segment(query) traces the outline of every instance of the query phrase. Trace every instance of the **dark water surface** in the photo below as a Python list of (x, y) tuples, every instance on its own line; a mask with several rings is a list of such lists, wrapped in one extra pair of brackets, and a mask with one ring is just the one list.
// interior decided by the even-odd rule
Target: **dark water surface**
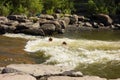
[(28, 58), (26, 54), (28, 53), (23, 50), (25, 45), (27, 41), (28, 40), (17, 38), (10, 38), (2, 36), (0, 36), (0, 66), (4, 66), (12, 63), (33, 63), (33, 62), (29, 57)]

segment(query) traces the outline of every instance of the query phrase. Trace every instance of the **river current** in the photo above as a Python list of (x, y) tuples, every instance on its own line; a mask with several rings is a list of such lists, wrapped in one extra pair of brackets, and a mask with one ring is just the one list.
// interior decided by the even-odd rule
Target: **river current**
[[(8, 34), (2, 35), (6, 37), (18, 38), (22, 38), (27, 39), (26, 45), (24, 45), (24, 51), (31, 55), (37, 54), (37, 63), (38, 63), (42, 62), (38, 60), (45, 59), (42, 63), (47, 64), (49, 64), (59, 66), (67, 66), (72, 68), (75, 70), (79, 70), (83, 72), (84, 74), (89, 75), (97, 75), (102, 77), (111, 78), (119, 78), (120, 76), (120, 33), (119, 31), (117, 32), (91, 32), (75, 33), (71, 33), (73, 34), (68, 33), (61, 35), (50, 36), (46, 37), (37, 36), (33, 36), (21, 34)], [(53, 41), (49, 41), (49, 39), (50, 37), (54, 40)], [(67, 44), (65, 45), (61, 43), (66, 42)], [(38, 59), (39, 58), (41, 59)]]

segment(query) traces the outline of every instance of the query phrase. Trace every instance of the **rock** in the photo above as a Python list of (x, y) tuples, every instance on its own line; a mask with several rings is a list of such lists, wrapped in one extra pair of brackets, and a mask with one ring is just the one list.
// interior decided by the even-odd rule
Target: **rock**
[(15, 26), (14, 27), (18, 25), (20, 23), (18, 21), (14, 21), (10, 20), (9, 22), (5, 23), (5, 25), (11, 26)]
[[(36, 64), (12, 64), (10, 65), (9, 65), (5, 68), (8, 68), (15, 69), (15, 70), (30, 74), (34, 76), (38, 77), (42, 76), (40, 77), (44, 76), (48, 76), (57, 75), (61, 75), (63, 72), (71, 70), (69, 66), (69, 68), (67, 67), (61, 67), (50, 65)], [(8, 72), (10, 71), (6, 72), (6, 73), (10, 73)]]
[(40, 18), (49, 20), (53, 20), (55, 18), (51, 15), (46, 14), (42, 14), (38, 17)]
[(99, 27), (98, 23), (94, 22), (92, 24), (93, 28), (99, 28)]
[(41, 29), (31, 28), (29, 29), (25, 29), (20, 31), (20, 33), (29, 34), (30, 35), (34, 35), (45, 36), (45, 34), (43, 30)]
[(60, 13), (63, 12), (59, 9), (58, 9), (54, 12), (56, 13)]
[(85, 17), (83, 16), (78, 16), (78, 21), (84, 21)]
[(7, 74), (0, 74), (0, 80), (35, 80), (37, 79), (31, 76), (26, 74), (16, 73), (9, 73)]
[(111, 80), (120, 80), (120, 78), (116, 79), (108, 79)]
[(83, 26), (88, 27), (92, 27), (92, 24), (88, 23), (90, 22), (85, 22)]
[(6, 32), (3, 26), (1, 24), (0, 26), (0, 34), (5, 34)]
[(1, 27), (3, 27), (4, 30), (2, 30), (6, 32), (4, 33), (8, 32), (9, 33), (14, 33), (14, 30), (17, 28), (13, 26), (10, 26), (2, 24)]
[(114, 24), (115, 27), (119, 29), (120, 29), (120, 24)]
[(46, 35), (47, 34), (52, 35), (53, 32), (55, 32), (56, 26), (53, 24), (44, 24), (41, 26), (41, 30), (42, 28)]
[(21, 71), (11, 68), (4, 68), (1, 73), (3, 74), (6, 73), (23, 73)]
[[(16, 26), (16, 30), (18, 30), (29, 29), (29, 25), (28, 27), (29, 24), (23, 23), (21, 23)], [(30, 23), (30, 25), (31, 25), (31, 24)]]
[(64, 20), (67, 26), (68, 24), (69, 26), (70, 20), (70, 18), (68, 17), (63, 17), (62, 20)]
[(27, 16), (25, 15), (11, 15), (7, 16), (8, 19), (13, 20), (22, 20), (27, 19)]
[(0, 67), (0, 74), (1, 74), (3, 70), (5, 67)]
[(4, 23), (8, 22), (8, 19), (6, 17), (2, 16), (0, 16), (0, 23)]
[(86, 80), (106, 80), (108, 79), (97, 77), (99, 76), (84, 76), (83, 79)]
[(39, 18), (37, 17), (29, 17), (29, 21), (30, 20), (35, 23), (39, 21)]
[(48, 77), (48, 79), (46, 80), (108, 80), (106, 79), (95, 76), (90, 76), (78, 77), (74, 77), (62, 76), (51, 76), (53, 77)]
[(60, 14), (53, 14), (55, 20), (56, 19), (60, 19), (61, 15), (60, 17)]
[(77, 71), (77, 72), (72, 70), (70, 71), (66, 71), (62, 74), (65, 76), (78, 77), (82, 77), (83, 75), (81, 72)]
[(76, 15), (72, 15), (70, 18), (70, 24), (74, 24), (78, 23), (78, 16)]
[(62, 29), (65, 29), (67, 26), (64, 20), (59, 20), (59, 22), (61, 26)]
[(96, 14), (98, 15), (94, 15), (93, 18), (97, 23), (102, 23), (106, 26), (107, 26), (111, 25), (113, 21), (112, 20), (108, 15), (102, 14)]
[[(62, 28), (59, 22), (55, 20), (55, 21), (50, 21), (50, 20), (48, 20), (47, 21), (45, 20), (45, 21), (40, 22), (40, 24), (42, 29), (45, 30), (46, 33), (46, 31), (45, 28), (47, 29), (48, 27), (49, 29), (47, 30), (48, 33), (47, 34), (50, 34), (51, 35), (53, 32), (58, 32), (58, 33), (62, 31)], [(46, 26), (47, 23), (47, 27), (46, 27), (43, 29), (43, 25), (45, 25)], [(54, 27), (55, 27), (55, 30), (54, 30)], [(51, 27), (51, 30), (50, 30)], [(48, 24), (50, 24), (48, 25)], [(51, 26), (50, 25), (51, 25)], [(49, 26), (50, 26), (50, 27)]]

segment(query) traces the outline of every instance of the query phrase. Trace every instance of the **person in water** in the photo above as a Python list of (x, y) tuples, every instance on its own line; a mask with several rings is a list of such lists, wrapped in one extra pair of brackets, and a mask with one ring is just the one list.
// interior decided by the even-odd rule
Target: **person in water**
[(49, 40), (50, 42), (54, 40), (50, 37)]
[(65, 41), (61, 43), (64, 45), (68, 45), (67, 44)]

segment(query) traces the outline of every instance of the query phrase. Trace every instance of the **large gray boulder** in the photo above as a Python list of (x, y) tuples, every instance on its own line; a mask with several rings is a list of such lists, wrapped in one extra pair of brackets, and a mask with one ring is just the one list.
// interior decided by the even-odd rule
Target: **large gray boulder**
[[(65, 27), (65, 24), (61, 22), (61, 24), (59, 21), (55, 20), (50, 20), (52, 21), (48, 20), (43, 20), (45, 21), (40, 21), (41, 28), (45, 31), (45, 34), (47, 31), (47, 34), (52, 34), (54, 32), (62, 33), (63, 31), (62, 30), (62, 26)], [(45, 28), (45, 26), (46, 26), (46, 27)], [(48, 28), (48, 29), (47, 30), (47, 28)]]
[(9, 73), (7, 74), (0, 74), (0, 80), (35, 80), (37, 79), (29, 75), (20, 73)]
[(52, 35), (53, 33), (54, 31), (55, 33), (56, 26), (53, 24), (43, 24), (41, 27), (42, 30), (43, 28), (43, 32), (44, 31), (46, 35)]
[[(69, 67), (61, 67), (50, 65), (36, 64), (10, 64), (12, 65), (8, 65), (4, 70), (4, 74), (5, 72), (8, 73), (14, 73), (14, 70), (16, 73), (16, 71), (25, 73), (30, 74), (36, 77), (45, 76), (60, 75), (65, 75), (63, 73), (66, 71), (71, 71), (71, 68)], [(14, 69), (12, 70), (7, 70), (8, 68), (10, 69)]]
[(98, 14), (93, 16), (93, 20), (99, 23), (103, 23), (106, 27), (107, 26), (111, 25), (113, 21), (110, 17), (109, 15), (103, 14)]

